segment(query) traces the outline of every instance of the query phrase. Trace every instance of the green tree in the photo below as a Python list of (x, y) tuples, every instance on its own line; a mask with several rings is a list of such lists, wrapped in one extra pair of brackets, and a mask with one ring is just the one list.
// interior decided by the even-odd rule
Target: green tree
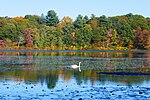
[(89, 23), (89, 19), (88, 16), (84, 16), (83, 20), (85, 24), (88, 24)]
[(142, 30), (149, 30), (148, 22), (146, 18), (145, 18), (141, 15), (133, 15), (127, 18), (129, 19), (127, 20), (130, 25), (132, 29), (137, 29), (135, 28), (141, 27)]
[(83, 28), (84, 24), (85, 24), (83, 18), (83, 16), (79, 14), (74, 22), (75, 29), (76, 28)]
[(76, 35), (75, 33), (76, 39), (76, 44), (79, 46), (90, 46), (91, 38), (92, 33), (92, 29), (91, 26), (86, 24), (85, 27), (79, 29), (75, 31)]
[(104, 47), (105, 46), (105, 42), (107, 38), (106, 37), (106, 33), (107, 31), (105, 27), (100, 27), (102, 28), (94, 28), (92, 31), (92, 33), (91, 44), (95, 46), (100, 46)]
[(63, 41), (66, 46), (73, 46), (74, 44), (74, 40), (72, 34), (65, 34), (67, 35), (63, 35)]
[(65, 25), (62, 29), (63, 31), (63, 35), (68, 34), (72, 34), (70, 33), (74, 32), (74, 28), (73, 24), (68, 24), (70, 23), (66, 24)]
[(30, 24), (29, 25), (30, 28), (35, 28), (39, 27), (39, 23), (40, 17), (36, 15), (27, 15), (26, 14), (25, 19), (28, 19)]
[(53, 10), (49, 10), (51, 11), (48, 11), (46, 18), (46, 25), (51, 26), (56, 26), (59, 22), (58, 16), (57, 15), (55, 11)]
[(115, 16), (117, 17), (113, 17), (111, 20), (112, 24), (112, 29), (115, 29), (117, 32), (117, 34), (119, 38), (119, 42), (120, 46), (127, 47), (133, 44), (134, 34), (134, 33), (129, 23), (128, 24), (128, 20), (124, 18), (121, 17), (123, 16)]

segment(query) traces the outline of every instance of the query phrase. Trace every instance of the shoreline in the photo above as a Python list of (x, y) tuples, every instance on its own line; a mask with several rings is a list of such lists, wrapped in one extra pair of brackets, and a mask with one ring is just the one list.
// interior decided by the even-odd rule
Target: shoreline
[(23, 49), (19, 50), (13, 49), (10, 50), (6, 49), (0, 49), (0, 52), (137, 52), (141, 53), (150, 52), (150, 50), (44, 50), (30, 49), (32, 50), (28, 49)]

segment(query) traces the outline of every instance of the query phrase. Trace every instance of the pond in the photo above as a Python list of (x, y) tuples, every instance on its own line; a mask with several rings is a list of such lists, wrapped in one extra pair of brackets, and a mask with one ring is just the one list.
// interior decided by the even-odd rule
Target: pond
[[(2, 100), (47, 100), (53, 99), (52, 100), (58, 99), (67, 100), (65, 99), (82, 100), (89, 100), (98, 99), (103, 100), (103, 99), (107, 100), (112, 99), (116, 100), (123, 99), (125, 100), (130, 99), (140, 99), (149, 100), (150, 96), (150, 85), (149, 87), (150, 81), (150, 51), (98, 51), (100, 50), (76, 51), (71, 50), (61, 51), (48, 51), (40, 50), (42, 51), (32, 50), (21, 50), (17, 51), (13, 50), (0, 51), (0, 98)], [(70, 66), (74, 64), (79, 64), (77, 63), (81, 62), (81, 72), (77, 69), (72, 69)], [(134, 73), (142, 73), (142, 75), (133, 74), (127, 75), (129, 74), (124, 74), (118, 75), (113, 72), (129, 73), (127, 72)], [(99, 72), (111, 72), (112, 74), (102, 74)]]

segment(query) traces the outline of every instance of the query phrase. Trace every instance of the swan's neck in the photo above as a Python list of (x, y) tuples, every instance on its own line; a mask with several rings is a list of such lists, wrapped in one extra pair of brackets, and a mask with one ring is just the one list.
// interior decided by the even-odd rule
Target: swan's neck
[(80, 62), (79, 65), (79, 71), (81, 72), (80, 66)]
[(80, 64), (79, 62), (79, 66), (80, 68)]

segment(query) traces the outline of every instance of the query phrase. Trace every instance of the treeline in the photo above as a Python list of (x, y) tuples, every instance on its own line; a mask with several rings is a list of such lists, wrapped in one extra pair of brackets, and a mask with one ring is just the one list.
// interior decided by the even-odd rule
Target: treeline
[(57, 14), (54, 10), (50, 10), (45, 17), (43, 14), (41, 16), (33, 15), (27, 15), (24, 17), (16, 17), (12, 18), (6, 17), (0, 17), (0, 47), (2, 48), (6, 47), (4, 48), (27, 49), (81, 49), (134, 49), (150, 49), (150, 17), (146, 18), (140, 15), (134, 15), (131, 13), (124, 15), (121, 16), (107, 17), (104, 15), (98, 17), (93, 14), (92, 14), (90, 18), (87, 16), (78, 15), (74, 21), (73, 20), (73, 19), (68, 16), (66, 16), (60, 20), (57, 15)]

